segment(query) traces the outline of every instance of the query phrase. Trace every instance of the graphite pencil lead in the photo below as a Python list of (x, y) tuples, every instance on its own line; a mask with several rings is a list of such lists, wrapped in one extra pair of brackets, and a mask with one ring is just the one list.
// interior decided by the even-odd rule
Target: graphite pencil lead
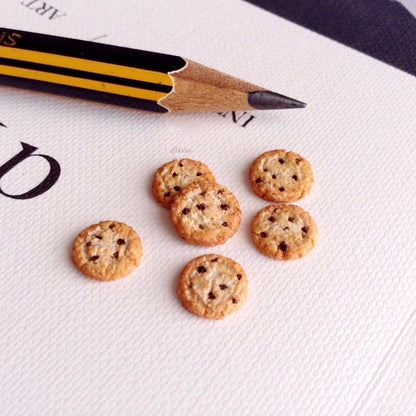
[(262, 110), (275, 109), (281, 109), (302, 108), (307, 107), (305, 103), (299, 101), (283, 95), (269, 91), (254, 91), (248, 93), (248, 102), (253, 108)]

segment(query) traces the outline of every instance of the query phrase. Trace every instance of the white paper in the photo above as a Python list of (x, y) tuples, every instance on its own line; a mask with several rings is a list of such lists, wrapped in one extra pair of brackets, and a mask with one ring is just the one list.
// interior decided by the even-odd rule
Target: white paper
[[(118, 107), (1, 86), (0, 95), (0, 139), (0, 166), (22, 150), (21, 142), (39, 148), (34, 152), (55, 158), (63, 169), (57, 183), (47, 192), (33, 199), (17, 200), (0, 194), (1, 275), (0, 302), (0, 415), (220, 415), (278, 415), (414, 414), (415, 373), (405, 370), (414, 357), (416, 286), (415, 276), (416, 220), (415, 78), (407, 74), (238, 0), (126, 2), (57, 2), (52, 5), (64, 16), (51, 20), (27, 2), (9, 2), (1, 7), (0, 26), (67, 36), (180, 55), (308, 103), (306, 110), (251, 112), (255, 116), (246, 127), (218, 114), (155, 115)], [(304, 155), (312, 164), (316, 181), (309, 195), (297, 203), (310, 212), (318, 224), (319, 236), (316, 248), (301, 260), (281, 262), (264, 257), (252, 245), (248, 227), (255, 212), (268, 204), (251, 193), (247, 172), (249, 164), (261, 152), (276, 148), (292, 150)], [(189, 157), (203, 161), (240, 200), (243, 216), (239, 232), (223, 246), (208, 248), (189, 245), (177, 238), (168, 218), (168, 212), (153, 200), (150, 189), (153, 173), (160, 165), (174, 158)], [(220, 322), (195, 317), (182, 308), (174, 292), (178, 273), (191, 258), (211, 251), (231, 257), (242, 265), (249, 276), (249, 296), (242, 309)], [(111, 283), (95, 282), (78, 273), (70, 259), (72, 241), (85, 226), (106, 219), (120, 220), (134, 227), (143, 240), (144, 256), (141, 265), (130, 276)], [(29, 189), (49, 171), (46, 159), (33, 157), (0, 179), (1, 190), (13, 196)]]

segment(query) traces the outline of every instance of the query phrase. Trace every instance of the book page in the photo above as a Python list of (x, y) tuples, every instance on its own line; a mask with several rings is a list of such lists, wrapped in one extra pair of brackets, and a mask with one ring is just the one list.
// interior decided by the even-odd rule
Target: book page
[[(0, 305), (0, 415), (143, 415), (158, 414), (181, 415), (314, 415), (381, 414), (369, 390), (391, 367), (385, 365), (415, 309), (416, 162), (415, 120), (416, 84), (414, 77), (242, 1), (223, 1), (81, 2), (8, 1), (2, 8), (0, 26), (179, 55), (307, 103), (306, 109), (294, 110), (155, 115), (126, 108), (0, 85), (0, 234), (2, 239)], [(315, 182), (309, 195), (295, 203), (311, 213), (318, 226), (317, 246), (302, 259), (284, 262), (271, 259), (257, 251), (250, 237), (250, 222), (257, 211), (270, 204), (253, 194), (248, 178), (248, 167), (261, 152), (274, 149), (293, 150), (311, 161)], [(236, 235), (222, 245), (208, 248), (188, 244), (177, 237), (166, 210), (152, 198), (151, 184), (155, 169), (172, 159), (185, 157), (202, 161), (212, 169), (218, 182), (230, 189), (240, 201), (243, 221)], [(233, 258), (245, 269), (249, 282), (248, 299), (239, 311), (219, 322), (198, 318), (183, 309), (176, 295), (176, 281), (181, 270), (193, 257), (213, 252)], [(130, 224), (142, 238), (144, 255), (139, 267), (129, 276), (113, 282), (100, 282), (84, 277), (71, 262), (71, 246), (78, 233), (87, 226), (108, 218)], [(412, 401), (396, 395), (391, 398), (410, 408)], [(406, 373), (409, 384), (415, 377)]]

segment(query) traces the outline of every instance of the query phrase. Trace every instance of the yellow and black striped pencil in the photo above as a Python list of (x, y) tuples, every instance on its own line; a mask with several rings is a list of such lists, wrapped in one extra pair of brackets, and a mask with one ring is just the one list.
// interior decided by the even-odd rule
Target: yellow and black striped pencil
[(186, 112), (299, 108), (305, 107), (304, 103), (270, 91), (181, 57), (110, 45), (4, 28), (0, 28), (0, 84), (27, 88), (133, 107), (143, 110), (162, 113), (171, 112)]

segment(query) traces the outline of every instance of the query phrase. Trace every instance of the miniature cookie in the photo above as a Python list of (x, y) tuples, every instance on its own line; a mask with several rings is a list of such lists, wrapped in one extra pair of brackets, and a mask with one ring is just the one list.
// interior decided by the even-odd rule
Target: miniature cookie
[(298, 200), (308, 194), (313, 184), (313, 175), (310, 163), (304, 158), (298, 154), (291, 151), (287, 152), (281, 149), (264, 152), (254, 160), (249, 169), (249, 175), (252, 187), (255, 194), (264, 199), (277, 202), (292, 202)]
[(259, 251), (267, 256), (277, 259), (282, 260), (296, 259), (304, 256), (314, 247), (317, 237), (317, 228), (315, 222), (308, 212), (295, 205), (279, 204), (274, 204), (266, 207), (259, 211), (254, 218), (251, 225), (251, 235), (254, 242)]
[(240, 308), (247, 296), (247, 288), (248, 284), (246, 275), (242, 267), (232, 259), (216, 254), (209, 254), (195, 258), (188, 263), (182, 271), (178, 279), (177, 290), (178, 296), (183, 306), (189, 311), (195, 315), (211, 319), (221, 319)]
[(241, 213), (239, 203), (235, 196), (225, 187), (219, 184), (212, 182), (194, 182), (182, 190), (175, 199), (170, 209), (170, 219), (179, 236), (189, 243), (206, 246), (211, 246), (221, 244), (231, 237), (237, 230), (241, 221)]
[(208, 181), (215, 182), (215, 178), (211, 170), (204, 163), (190, 159), (183, 159), (179, 160), (175, 159), (165, 164), (158, 169), (155, 174), (152, 185), (152, 193), (157, 201), (166, 208), (170, 207), (174, 199), (179, 191), (191, 183), (197, 181)]
[(129, 226), (123, 223), (114, 221), (102, 221), (97, 224), (92, 225), (83, 230), (77, 237), (74, 242), (72, 252), (72, 260), (76, 267), (85, 275), (92, 278), (105, 281), (113, 280), (124, 276), (130, 273), (137, 267), (142, 256), (142, 246), (140, 238), (136, 232)]

